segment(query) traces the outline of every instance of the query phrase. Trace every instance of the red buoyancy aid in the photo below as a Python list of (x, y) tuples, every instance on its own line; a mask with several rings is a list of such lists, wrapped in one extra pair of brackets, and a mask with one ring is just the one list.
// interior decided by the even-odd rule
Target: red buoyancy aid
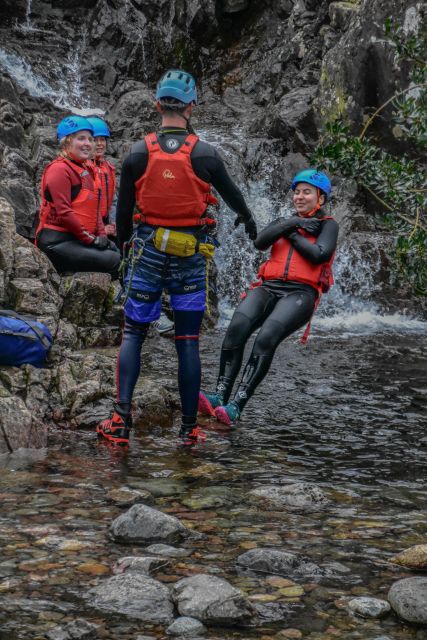
[[(302, 283), (307, 284), (317, 289), (319, 293), (323, 293), (329, 290), (330, 286), (334, 283), (332, 271), (332, 266), (335, 253), (327, 262), (320, 264), (313, 264), (295, 249), (288, 238), (282, 237), (273, 244), (271, 252), (270, 258), (260, 266), (258, 276), (263, 280), (282, 280)], [(316, 236), (311, 235), (301, 228), (297, 231), (313, 244), (316, 242)], [(331, 219), (331, 216), (322, 218), (322, 220)]]
[(61, 221), (58, 218), (54, 204), (46, 200), (45, 196), (48, 168), (57, 163), (64, 163), (74, 171), (79, 177), (81, 184), (81, 188), (77, 196), (71, 203), (71, 208), (85, 230), (92, 234), (96, 231), (98, 225), (99, 205), (99, 198), (100, 194), (95, 174), (92, 165), (88, 164), (80, 166), (75, 164), (64, 157), (60, 156), (47, 165), (43, 173), (41, 183), (41, 196), (42, 200), (39, 215), (39, 224), (36, 233), (36, 238), (43, 228), (64, 232), (68, 232), (67, 228), (61, 225)]
[(116, 171), (114, 166), (109, 161), (102, 159), (95, 163), (100, 183), (100, 214), (104, 222), (108, 222), (108, 215), (110, 211), (113, 200), (116, 187)]
[(151, 133), (145, 137), (149, 156), (146, 171), (135, 184), (136, 194), (136, 201), (142, 215), (137, 218), (151, 225), (163, 225), (168, 227), (191, 226), (199, 225), (205, 223), (202, 219), (206, 211), (208, 205), (216, 200), (211, 194), (211, 185), (197, 177), (193, 170), (190, 155), (199, 138), (192, 134), (188, 135), (181, 147), (174, 153), (166, 153), (161, 149), (156, 133)]

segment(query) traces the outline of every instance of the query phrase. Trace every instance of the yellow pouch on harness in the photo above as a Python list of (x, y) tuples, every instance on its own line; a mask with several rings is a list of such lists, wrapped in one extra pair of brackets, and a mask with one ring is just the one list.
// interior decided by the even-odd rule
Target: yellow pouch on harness
[(160, 227), (156, 231), (153, 240), (154, 245), (156, 249), (167, 254), (182, 257), (189, 257), (198, 252), (202, 253), (205, 257), (209, 259), (213, 257), (215, 248), (213, 244), (207, 243), (199, 243), (197, 239), (194, 235)]

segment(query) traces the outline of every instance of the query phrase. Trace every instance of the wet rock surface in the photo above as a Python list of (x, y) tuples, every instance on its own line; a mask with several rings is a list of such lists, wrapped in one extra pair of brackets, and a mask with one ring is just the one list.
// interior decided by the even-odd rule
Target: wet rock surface
[(154, 542), (172, 542), (185, 539), (189, 537), (191, 533), (177, 518), (163, 513), (157, 510), (144, 505), (134, 505), (125, 513), (120, 516), (111, 524), (110, 533), (113, 539), (129, 544), (134, 543), (143, 543), (148, 544)]
[(325, 570), (309, 560), (308, 558), (284, 551), (273, 549), (266, 549), (257, 548), (248, 551), (238, 557), (236, 563), (238, 567), (245, 568), (254, 571), (264, 572), (266, 574), (271, 574), (285, 576), (320, 576), (325, 574)]
[(247, 622), (250, 618), (252, 613), (250, 605), (241, 591), (235, 588), (225, 580), (214, 576), (204, 575), (196, 575), (189, 578), (185, 578), (176, 583), (173, 588), (172, 597), (181, 615), (192, 617), (212, 625), (232, 625)]
[(410, 568), (423, 570), (427, 569), (427, 544), (419, 544), (404, 550), (398, 554), (391, 557), (390, 561), (398, 565)]
[(92, 607), (144, 621), (166, 624), (171, 622), (173, 618), (173, 605), (168, 588), (160, 582), (132, 571), (111, 577), (90, 591), (87, 596)]
[(262, 486), (251, 491), (250, 495), (263, 500), (266, 500), (277, 507), (289, 507), (299, 509), (319, 509), (328, 505), (329, 501), (328, 499), (319, 487), (305, 483), (298, 483), (294, 484), (277, 486), (272, 485), (268, 486)]
[(393, 584), (388, 594), (388, 599), (393, 609), (399, 617), (406, 621), (421, 624), (427, 624), (427, 577), (413, 577), (400, 580)]
[(178, 618), (166, 629), (166, 633), (171, 636), (176, 637), (187, 637), (202, 636), (206, 633), (207, 629), (200, 621), (190, 617), (183, 616)]
[(387, 614), (392, 609), (387, 601), (375, 598), (365, 597), (359, 597), (353, 599), (348, 602), (348, 609), (353, 613), (366, 618), (380, 618)]
[(58, 626), (47, 632), (46, 637), (47, 640), (91, 640), (98, 637), (97, 632), (98, 626), (88, 622), (83, 619), (77, 619), (63, 626)]

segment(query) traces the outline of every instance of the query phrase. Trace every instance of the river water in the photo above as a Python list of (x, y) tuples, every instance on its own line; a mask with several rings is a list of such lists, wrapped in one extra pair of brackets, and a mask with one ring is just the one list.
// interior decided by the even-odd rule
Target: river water
[[(154, 576), (169, 583), (194, 573), (211, 573), (225, 578), (248, 594), (254, 603), (287, 605), (288, 613), (281, 622), (264, 622), (252, 629), (211, 631), (209, 638), (268, 638), (286, 627), (299, 630), (305, 639), (326, 640), (338, 637), (372, 639), (385, 635), (392, 639), (423, 638), (426, 631), (410, 627), (391, 615), (381, 621), (366, 621), (349, 616), (339, 602), (346, 596), (366, 595), (385, 597), (392, 582), (410, 573), (387, 562), (391, 555), (425, 540), (427, 495), (425, 447), (427, 334), (395, 332), (353, 334), (337, 329), (330, 333), (318, 328), (305, 348), (293, 338), (280, 346), (269, 376), (247, 408), (239, 425), (229, 430), (206, 422), (207, 441), (188, 453), (176, 449), (177, 425), (155, 425), (134, 433), (128, 454), (99, 444), (91, 431), (51, 432), (48, 451), (11, 458), (1, 474), (0, 491), (2, 497), (0, 583), (0, 639), (41, 638), (47, 629), (79, 616), (103, 626), (105, 638), (136, 638), (138, 634), (165, 638), (163, 629), (119, 616), (110, 617), (91, 609), (82, 597), (89, 587), (108, 576), (118, 557), (142, 554), (143, 549), (113, 544), (107, 537), (108, 524), (124, 510), (115, 504), (108, 492), (121, 487), (148, 488), (156, 497), (156, 508), (178, 516), (185, 524), (207, 534), (207, 539), (192, 545), (190, 557), (176, 560), (171, 568)], [(249, 548), (273, 547), (304, 554), (319, 564), (334, 567), (333, 577), (280, 583), (264, 575), (238, 575), (234, 559)], [(276, 508), (250, 498), (249, 491), (261, 485), (307, 482), (320, 486), (330, 500), (329, 505), (311, 513)], [(144, 366), (164, 381), (173, 378), (175, 365), (172, 340), (164, 339), (148, 343), (143, 357)], [(205, 386), (214, 383), (221, 331), (206, 333), (202, 340)]]

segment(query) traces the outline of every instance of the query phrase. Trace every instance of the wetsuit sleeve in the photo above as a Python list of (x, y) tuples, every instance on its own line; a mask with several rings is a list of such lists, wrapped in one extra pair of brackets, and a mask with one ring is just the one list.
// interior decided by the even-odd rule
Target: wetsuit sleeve
[(192, 158), (192, 163), (195, 173), (204, 180), (211, 183), (218, 192), (228, 206), (240, 216), (244, 222), (248, 221), (253, 217), (240, 190), (230, 176), (226, 168), (222, 159), (216, 151), (207, 155), (202, 155), (198, 158), (197, 153)]
[(339, 229), (338, 224), (335, 220), (331, 219), (323, 220), (321, 231), (314, 245), (306, 238), (296, 231), (290, 234), (288, 237), (295, 250), (296, 250), (305, 258), (314, 264), (322, 264), (331, 258), (336, 249)]
[(85, 229), (72, 209), (71, 191), (73, 186), (78, 186), (80, 183), (76, 180), (75, 184), (69, 171), (61, 165), (52, 165), (49, 169), (46, 178), (46, 183), (45, 187), (50, 194), (51, 200), (56, 212), (58, 222), (60, 226), (66, 229), (80, 241), (87, 245), (91, 244), (95, 237)]
[(287, 219), (281, 218), (273, 221), (259, 233), (254, 243), (255, 247), (261, 251), (265, 251), (271, 246), (280, 238), (287, 234), (291, 233), (297, 229), (298, 227), (299, 220), (297, 216), (292, 217)]
[(135, 205), (135, 180), (133, 168), (134, 163), (131, 154), (124, 161), (120, 178), (119, 192), (116, 211), (116, 226), (119, 245), (121, 248), (123, 243), (129, 240), (133, 231), (133, 216)]

